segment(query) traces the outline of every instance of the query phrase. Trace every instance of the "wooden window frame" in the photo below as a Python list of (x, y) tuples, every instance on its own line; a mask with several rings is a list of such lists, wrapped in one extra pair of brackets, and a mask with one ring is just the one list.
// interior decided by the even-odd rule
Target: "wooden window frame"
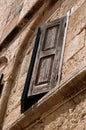
[[(28, 93), (28, 92), (30, 85), (31, 80), (33, 71), (36, 58), (37, 50), (38, 52), (38, 47), (40, 43), (39, 44), (41, 33), (41, 28), (38, 28), (37, 34), (34, 47), (31, 60), (27, 76), (24, 89), (21, 100), (21, 113), (23, 113), (25, 111), (35, 103), (47, 93), (48, 92), (40, 93), (36, 95), (29, 96)], [(58, 75), (59, 75), (58, 77), (57, 86), (59, 86), (59, 84), (61, 77), (61, 72), (63, 61), (64, 50), (66, 41), (66, 36), (67, 32), (68, 24), (70, 13), (70, 11), (69, 11), (66, 16), (64, 16), (66, 20), (65, 21), (65, 26), (64, 35), (62, 41), (63, 41), (63, 45), (62, 49), (60, 62), (59, 66), (59, 70)], [(57, 22), (57, 21), (59, 22), (62, 18), (63, 20), (63, 17), (59, 19), (46, 24), (48, 28), (49, 27), (54, 25), (53, 24), (55, 25)], [(60, 37), (59, 37), (60, 39), (62, 38)], [(61, 32), (61, 29), (60, 30)]]

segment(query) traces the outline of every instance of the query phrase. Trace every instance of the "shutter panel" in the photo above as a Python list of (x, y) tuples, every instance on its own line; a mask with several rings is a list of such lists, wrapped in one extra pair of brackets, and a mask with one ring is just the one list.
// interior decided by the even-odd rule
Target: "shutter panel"
[(62, 18), (46, 24), (41, 28), (41, 36), (37, 53), (35, 62), (34, 67), (30, 84), (28, 94), (28, 96), (36, 95), (41, 93), (45, 93), (49, 91), (56, 86), (57, 83), (60, 76), (59, 69), (60, 64), (63, 64), (61, 63), (60, 62), (62, 51), (64, 46), (63, 45), (63, 41), (64, 35), (66, 24), (66, 17), (64, 17)]
[(38, 28), (38, 30), (36, 38), (34, 47), (32, 56), (30, 65), (27, 76), (24, 89), (23, 92), (21, 100), (21, 112), (23, 112), (25, 111), (31, 106), (35, 103), (41, 98), (49, 91), (56, 86), (59, 85), (60, 80), (61, 76), (61, 72), (63, 57), (66, 40), (67, 29), (69, 20), (70, 12), (69, 10), (67, 14), (65, 17), (64, 17), (60, 19), (56, 20), (55, 21), (44, 24), (45, 25), (40, 28)]

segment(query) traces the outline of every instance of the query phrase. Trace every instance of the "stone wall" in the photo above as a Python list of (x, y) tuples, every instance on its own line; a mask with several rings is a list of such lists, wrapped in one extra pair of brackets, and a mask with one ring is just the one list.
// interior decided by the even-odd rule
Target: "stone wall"
[[(61, 17), (66, 14), (66, 13), (71, 7), (71, 14), (68, 29), (66, 45), (65, 50), (63, 66), (62, 71), (62, 76), (61, 83), (65, 82), (65, 81), (73, 75), (77, 73), (80, 69), (84, 67), (86, 63), (86, 12), (86, 1), (84, 0), (59, 0), (54, 4), (49, 1), (49, 0), (42, 3), (42, 7), (38, 8), (38, 6), (40, 3), (37, 5), (38, 0), (31, 0), (30, 2), (27, 0), (24, 1), (18, 0), (18, 2), (11, 0), (6, 1), (4, 0), (0, 2), (1, 3), (0, 10), (2, 10), (3, 11), (1, 16), (0, 25), (1, 30), (0, 35), (0, 44), (1, 46), (4, 40), (11, 30), (17, 26), (21, 28), (21, 29), (17, 35), (10, 42), (5, 45), (4, 46), (0, 53), (0, 59), (5, 59), (3, 63), (0, 62), (0, 73), (4, 73), (4, 77), (3, 81), (4, 85), (2, 93), (0, 100), (0, 107), (1, 105), (0, 112), (0, 116), (1, 114), (0, 120), (1, 126), (4, 118), (3, 129), (5, 129), (18, 119), (21, 115), (20, 110), (20, 101), (28, 69), (34, 43), (36, 31), (37, 27), (41, 25), (46, 21), (51, 21)], [(57, 109), (55, 105), (55, 110), (53, 111), (51, 107), (51, 113), (45, 113), (46, 116), (41, 120), (31, 125), (28, 129), (32, 130), (36, 129), (43, 130), (79, 130), (85, 130), (86, 110), (85, 112), (86, 98), (85, 100), (86, 91), (84, 92), (73, 99), (64, 104), (63, 106), (58, 109)], [(30, 11), (32, 11), (32, 15), (32, 17), (26, 22), (23, 17)], [(37, 6), (36, 14), (32, 9), (34, 5)], [(25, 26), (23, 26), (21, 21), (25, 22)], [(5, 16), (4, 12), (6, 12)], [(8, 2), (5, 4), (3, 3)]]
[(85, 126), (86, 122), (86, 90), (84, 91), (80, 94), (75, 97), (71, 100), (70, 100), (60, 107), (54, 106), (49, 112), (45, 113), (42, 115), (40, 120), (38, 120), (34, 123), (29, 126), (24, 130), (85, 130), (86, 128), (86, 124)]

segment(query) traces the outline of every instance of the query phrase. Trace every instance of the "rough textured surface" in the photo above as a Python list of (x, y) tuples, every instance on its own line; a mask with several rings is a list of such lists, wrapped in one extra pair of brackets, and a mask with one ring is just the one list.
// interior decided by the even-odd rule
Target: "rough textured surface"
[[(11, 0), (7, 0), (9, 1), (4, 0), (2, 1), (0, 1), (0, 10), (1, 10), (0, 12), (2, 12), (0, 16), (1, 16), (0, 19), (0, 27), (2, 28), (0, 32), (0, 44), (7, 35), (21, 20), (36, 3), (38, 0), (30, 0), (32, 1), (24, 0), (17, 0), (19, 1)], [(4, 11), (5, 13), (4, 17), (3, 18)]]
[(65, 57), (64, 63), (65, 62), (72, 57), (81, 50), (81, 49), (85, 47), (85, 29), (72, 40), (71, 41), (67, 47), (66, 46)]
[[(23, 114), (20, 117), (14, 124), (10, 126), (7, 130), (19, 130), (28, 128), (28, 129), (33, 127), (36, 128), (33, 126), (37, 125), (37, 128), (41, 128), (41, 126), (40, 121), (41, 123), (43, 119), (45, 119), (50, 116), (52, 112), (52, 116), (54, 111), (59, 111), (57, 110), (62, 108), (65, 112), (67, 110), (64, 107), (65, 103), (68, 109), (69, 109), (67, 105), (72, 99), (72, 102), (74, 98), (77, 97), (77, 100), (81, 94), (82, 96), (85, 91), (86, 94), (86, 83), (85, 79), (86, 75), (86, 67), (84, 67), (84, 68), (80, 70), (81, 71), (77, 72), (77, 74), (72, 76), (72, 78), (66, 81), (61, 85), (60, 86), (57, 90), (57, 88), (55, 88), (44, 96), (41, 100), (40, 100), (27, 111)], [(75, 105), (75, 108), (79, 103), (78, 101)], [(42, 125), (44, 129), (47, 126), (43, 125)], [(51, 122), (49, 123), (53, 123), (52, 119), (51, 117)], [(80, 101), (81, 103), (81, 100)], [(58, 114), (59, 116), (59, 113)]]
[(56, 106), (48, 113), (46, 113), (46, 116), (39, 121), (33, 124), (33, 126), (31, 126), (28, 128), (24, 130), (85, 130), (86, 128), (86, 106), (85, 108), (86, 104), (86, 89), (84, 92), (74, 98), (63, 105), (58, 109), (57, 110)]
[[(38, 11), (36, 13), (28, 23), (22, 30), (19, 35), (16, 36), (8, 45), (9, 46), (4, 46), (4, 48), (0, 53), (0, 60), (3, 62), (0, 62), (0, 73), (4, 73), (4, 81), (3, 79), (4, 86), (0, 100), (0, 106), (7, 105), (6, 104), (5, 99), (9, 97), (9, 100), (7, 106), (7, 110), (5, 106), (6, 112), (5, 116), (3, 129), (8, 127), (10, 125), (15, 121), (17, 120), (20, 115), (20, 101), (27, 73), (28, 68), (30, 61), (33, 46), (35, 38), (35, 31), (38, 26), (42, 24), (46, 21), (51, 21), (60, 17), (62, 17), (72, 6), (72, 10), (69, 23), (67, 39), (64, 57), (64, 61), (62, 71), (62, 76), (61, 83), (63, 82), (74, 74), (81, 68), (86, 65), (86, 0), (60, 0), (52, 7), (50, 4), (48, 7), (48, 2), (45, 2), (42, 8)], [(85, 106), (86, 104), (86, 100), (85, 91), (84, 93), (75, 98), (71, 101), (66, 104), (51, 114), (50, 114), (40, 122), (37, 125), (31, 126), (30, 130), (34, 130), (38, 129), (43, 130), (55, 130), (85, 130), (86, 116)], [(1, 44), (3, 40), (7, 35), (19, 22), (32, 7), (38, 0), (30, 0), (32, 1), (24, 0), (18, 0), (17, 2), (14, 0), (2, 0), (4, 1), (0, 1), (0, 30), (1, 28), (0, 35), (0, 44)], [(0, 108), (1, 112), (0, 122), (2, 126), (2, 123), (1, 118), (3, 117), (2, 112), (3, 114), (3, 110), (4, 109)]]

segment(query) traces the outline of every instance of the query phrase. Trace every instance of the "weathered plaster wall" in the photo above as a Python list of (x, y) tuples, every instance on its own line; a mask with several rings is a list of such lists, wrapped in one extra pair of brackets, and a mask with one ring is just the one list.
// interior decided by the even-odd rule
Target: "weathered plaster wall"
[[(16, 120), (20, 113), (20, 109), (19, 103), (20, 105), (20, 100), (26, 76), (26, 74), (29, 63), (30, 58), (31, 50), (33, 46), (32, 41), (31, 42), (30, 40), (28, 44), (28, 39), (31, 37), (32, 33), (34, 33), (34, 25), (33, 27), (35, 20), (36, 22), (35, 18), (32, 18), (31, 22), (26, 25), (26, 27), (22, 28), (20, 34), (13, 38), (13, 40), (5, 45), (4, 46), (3, 50), (0, 51), (0, 59), (2, 59), (4, 58), (6, 62), (3, 61), (2, 64), (0, 61), (0, 73), (2, 73), (4, 74), (4, 78), (3, 81), (4, 85), (2, 93), (0, 100), (0, 125), (2, 125), (2, 122), (6, 108), (7, 100), (9, 97), (10, 94), (10, 98), (9, 100), (7, 112), (6, 116), (8, 117), (8, 115), (13, 117), (11, 113), (11, 115), (10, 114), (12, 111), (14, 114), (15, 116), (15, 111), (14, 113), (13, 110), (16, 111), (16, 109), (14, 109), (19, 107), (19, 108), (15, 117), (13, 120)], [(2, 36), (1, 40), (0, 45), (2, 45), (2, 42), (6, 35), (9, 34), (10, 30), (12, 30), (12, 28), (14, 28), (21, 19), (27, 12), (27, 11), (32, 9), (32, 8), (35, 4), (37, 1), (34, 0), (30, 2), (26, 0), (26, 1), (19, 1), (17, 2), (13, 1), (9, 1), (7, 2), (8, 8), (5, 7), (7, 7), (5, 3), (7, 1), (1, 1), (1, 8), (2, 12), (4, 10), (2, 17), (1, 18), (1, 22), (2, 20), (1, 27), (4, 27), (1, 30)], [(28, 60), (27, 67), (27, 69), (24, 65), (24, 68), (27, 70), (23, 70), (21, 73), (21, 63), (25, 65), (25, 63), (26, 61), (23, 62), (23, 57)], [(20, 12), (17, 13), (19, 14), (14, 15), (15, 13), (18, 9), (21, 4), (23, 4)], [(4, 8), (11, 10), (9, 11), (8, 15), (4, 15), (4, 11), (5, 13), (6, 11)], [(9, 25), (6, 23), (4, 24), (4, 21), (7, 21), (9, 14), (10, 19), (8, 21), (10, 23)], [(10, 11), (12, 11), (12, 7), (14, 10), (11, 14)], [(21, 76), (19, 75), (19, 71), (21, 75), (22, 74)], [(25, 49), (26, 47), (27, 44), (27, 49)], [(2, 26), (2, 22), (4, 25)], [(24, 13), (23, 8), (25, 11)], [(17, 78), (20, 77), (23, 77), (21, 78)], [(16, 19), (16, 21), (13, 20)], [(19, 86), (16, 85), (20, 84), (19, 85)], [(14, 7), (15, 4), (15, 9)], [(38, 16), (39, 18), (39, 13)], [(20, 2), (20, 4), (18, 3)], [(28, 9), (27, 7), (28, 5)], [(24, 9), (25, 7), (26, 9)], [(31, 28), (32, 26), (33, 28)], [(25, 56), (26, 54), (26, 58)], [(22, 83), (22, 87), (21, 85)], [(4, 33), (5, 32), (7, 33)], [(9, 123), (9, 120), (8, 121)], [(8, 126), (8, 123), (7, 124)]]
[[(86, 12), (86, 0), (61, 0), (56, 3), (52, 8), (52, 5), (48, 6), (48, 1), (44, 3), (44, 4), (39, 11), (37, 11), (35, 15), (29, 20), (27, 25), (22, 30), (19, 35), (16, 36), (11, 43), (8, 44), (0, 53), (0, 58), (4, 57), (7, 59), (5, 63), (1, 64), (0, 65), (0, 73), (4, 73), (4, 87), (2, 93), (2, 95), (0, 101), (2, 107), (6, 103), (5, 99), (9, 97), (9, 99), (5, 116), (3, 129), (7, 128), (10, 125), (19, 118), (20, 114), (20, 101), (26, 77), (31, 55), (35, 37), (35, 30), (37, 26), (42, 24), (46, 21), (48, 21), (56, 19), (63, 16), (72, 6), (72, 10), (69, 23), (67, 38), (66, 47), (65, 49), (64, 60), (62, 71), (62, 76), (61, 83), (68, 79), (70, 77), (78, 71), (84, 66), (86, 66)], [(40, 122), (35, 125), (35, 124), (29, 128), (28, 129), (32, 130), (36, 129), (45, 130), (50, 130), (54, 129), (63, 130), (78, 130), (80, 127), (80, 130), (85, 130), (85, 124), (86, 116), (82, 116), (84, 112), (86, 114), (85, 108), (86, 102), (85, 97), (86, 99), (86, 92), (82, 94), (65, 104), (60, 108), (53, 111), (48, 115)], [(24, 16), (32, 7), (37, 1), (38, 0), (32, 0), (29, 2), (28, 0), (22, 1), (18, 0), (17, 2), (12, 0), (6, 1), (4, 0), (0, 2), (1, 4), (0, 9), (2, 13), (0, 20), (0, 26), (1, 30), (0, 35), (0, 41), (4, 41), (3, 40), (7, 35), (19, 22)], [(3, 110), (1, 107), (1, 113), (3, 113)], [(3, 114), (2, 115), (0, 118), (4, 118), (3, 117)], [(7, 14), (3, 15), (5, 11), (6, 13)], [(1, 121), (0, 123), (2, 123), (2, 119)], [(83, 124), (82, 126), (80, 125)]]
[(70, 100), (60, 107), (59, 108), (56, 106), (53, 107), (49, 112), (45, 113), (43, 114), (45, 115), (42, 115), (40, 120), (38, 120), (27, 128), (24, 130), (85, 130), (86, 128), (86, 91), (83, 91), (83, 92), (75, 97), (71, 100)]
[(9, 1), (4, 0), (2, 1), (0, 1), (0, 10), (1, 14), (0, 15), (1, 16), (0, 19), (0, 29), (1, 27), (0, 36), (0, 44), (3, 40), (9, 33), (21, 20), (30, 9), (31, 11), (32, 5), (33, 7), (38, 0), (30, 0), (32, 1), (24, 0), (17, 0), (19, 1), (13, 0), (7, 0)]

